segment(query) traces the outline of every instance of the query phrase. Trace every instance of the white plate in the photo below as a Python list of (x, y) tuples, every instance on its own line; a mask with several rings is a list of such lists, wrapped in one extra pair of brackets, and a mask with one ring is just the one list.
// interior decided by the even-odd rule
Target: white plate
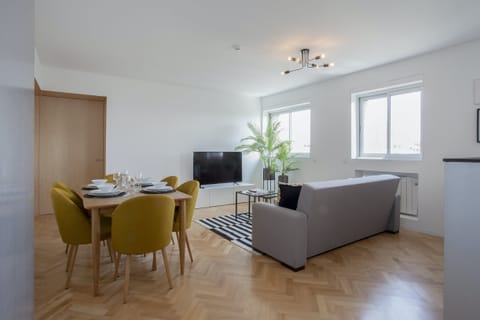
[(145, 187), (144, 190), (151, 191), (170, 191), (174, 189), (170, 186), (165, 186), (161, 187), (155, 186), (151, 186), (149, 187)]
[(117, 195), (123, 192), (120, 190), (107, 191), (97, 190), (92, 190), (92, 191), (88, 193), (91, 195), (101, 195), (105, 196), (110, 195)]

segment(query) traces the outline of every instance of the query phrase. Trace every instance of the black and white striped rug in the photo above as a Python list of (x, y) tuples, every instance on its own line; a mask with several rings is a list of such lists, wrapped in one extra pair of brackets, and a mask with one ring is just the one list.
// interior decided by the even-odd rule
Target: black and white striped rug
[(252, 225), (248, 213), (240, 213), (235, 220), (235, 214), (221, 216), (201, 219), (195, 220), (197, 223), (214, 232), (238, 246), (254, 254), (260, 255), (262, 254), (252, 249)]

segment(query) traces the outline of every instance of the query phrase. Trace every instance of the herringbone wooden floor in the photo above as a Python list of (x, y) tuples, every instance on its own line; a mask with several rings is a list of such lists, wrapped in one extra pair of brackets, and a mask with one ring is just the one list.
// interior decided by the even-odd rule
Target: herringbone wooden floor
[[(175, 289), (169, 290), (162, 263), (161, 253), (158, 257), (158, 271), (151, 272), (151, 256), (136, 256), (133, 260), (128, 304), (122, 304), (123, 273), (119, 280), (113, 281), (113, 264), (109, 261), (107, 249), (102, 246), (101, 276), (100, 280), (101, 296), (92, 297), (90, 246), (80, 247), (69, 290), (64, 289), (66, 255), (64, 245), (59, 236), (53, 215), (35, 217), (35, 319), (263, 319), (403, 319), (442, 319), (443, 301), (443, 240), (439, 238), (403, 230), (398, 234), (381, 234), (310, 259), (305, 270), (295, 273), (266, 256), (254, 256), (195, 223), (189, 231), (195, 261), (192, 265), (187, 260), (185, 276), (180, 276), (177, 246), (169, 245), (168, 252)], [(233, 213), (233, 205), (196, 210), (196, 218)]]

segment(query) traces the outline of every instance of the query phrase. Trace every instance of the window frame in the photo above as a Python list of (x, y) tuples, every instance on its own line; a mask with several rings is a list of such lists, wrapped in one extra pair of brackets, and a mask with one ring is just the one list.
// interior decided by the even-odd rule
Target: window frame
[(291, 141), (292, 136), (292, 132), (291, 128), (292, 124), (292, 112), (307, 110), (311, 111), (310, 112), (310, 124), (309, 122), (310, 130), (310, 152), (291, 152), (290, 155), (297, 158), (310, 158), (312, 141), (311, 127), (312, 119), (311, 121), (312, 110), (310, 102), (297, 103), (299, 104), (290, 105), (278, 108), (266, 110), (264, 112), (264, 122), (270, 117), (274, 115), (278, 115), (282, 114), (289, 113), (289, 141)]
[[(354, 134), (356, 147), (354, 159), (372, 159), (395, 160), (422, 160), (422, 121), (423, 99), (423, 86), (421, 80), (413, 83), (404, 84), (392, 87), (384, 88), (352, 95), (352, 99), (355, 105), (355, 127)], [(420, 149), (419, 153), (409, 154), (391, 153), (391, 97), (396, 95), (409, 93), (420, 92)], [(362, 140), (362, 102), (383, 97), (387, 98), (387, 153), (369, 153), (363, 152), (362, 145), (363, 141)]]

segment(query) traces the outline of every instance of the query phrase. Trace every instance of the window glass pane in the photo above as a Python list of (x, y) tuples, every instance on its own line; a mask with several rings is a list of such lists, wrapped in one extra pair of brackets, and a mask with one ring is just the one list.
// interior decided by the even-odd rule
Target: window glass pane
[(398, 154), (420, 154), (420, 128), (421, 106), (421, 91), (413, 92), (391, 96), (391, 135), (390, 137), (391, 153)]
[(361, 101), (360, 111), (361, 127), (362, 128), (360, 137), (361, 141), (361, 154), (385, 154), (387, 151), (387, 97), (380, 97)]
[(290, 135), (289, 128), (290, 128), (289, 121), (289, 113), (283, 113), (279, 114), (276, 114), (273, 120), (279, 121), (280, 125), (280, 129), (279, 136), (280, 140), (284, 141), (288, 141), (290, 139)]
[(291, 113), (291, 142), (292, 140), (291, 149), (292, 153), (310, 153), (310, 110), (302, 110), (300, 111), (296, 111)]

